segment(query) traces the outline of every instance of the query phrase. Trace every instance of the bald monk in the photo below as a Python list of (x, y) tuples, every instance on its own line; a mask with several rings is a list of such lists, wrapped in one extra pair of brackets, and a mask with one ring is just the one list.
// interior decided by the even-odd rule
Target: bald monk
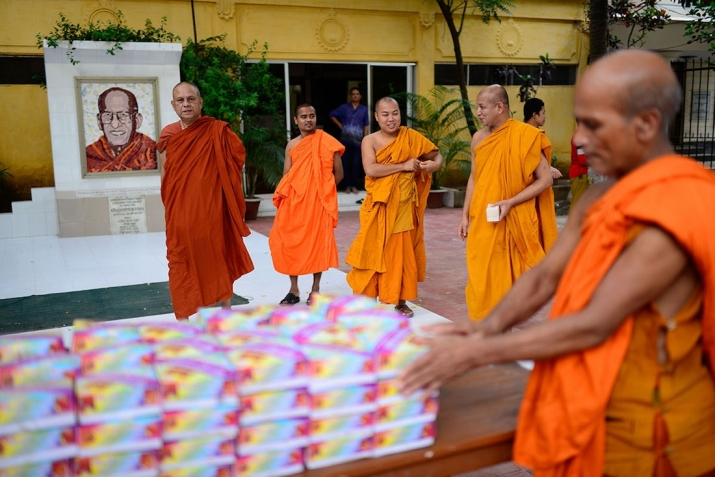
[[(438, 336), (426, 341), (432, 350), (401, 375), (403, 393), (425, 388), (429, 391), (474, 367), (523, 359), (536, 359), (519, 415), (514, 452), (515, 461), (534, 469), (534, 476), (715, 476), (715, 362), (715, 249), (711, 240), (714, 235), (715, 175), (694, 161), (674, 154), (667, 131), (681, 103), (681, 89), (669, 63), (653, 52), (623, 49), (592, 64), (577, 83), (574, 114), (578, 124), (573, 141), (584, 150), (595, 170), (612, 178), (589, 188), (579, 200), (555, 246), (541, 263), (523, 275), (485, 320), (428, 329)], [(516, 333), (509, 332), (515, 324), (525, 321), (556, 292), (549, 319)]]
[(119, 87), (113, 87), (102, 92), (98, 98), (98, 106), (97, 123), (104, 134), (96, 141), (86, 146), (87, 172), (102, 172), (144, 170), (157, 170), (156, 149), (156, 141), (138, 131), (143, 122), (143, 117), (139, 110), (136, 98), (132, 92)]
[[(466, 295), (469, 317), (473, 320), (483, 319), (506, 293), (518, 277), (541, 261), (556, 239), (558, 232), (556, 223), (553, 192), (551, 188), (553, 181), (548, 160), (551, 155), (551, 145), (543, 131), (510, 118), (508, 95), (502, 86), (492, 85), (482, 90), (477, 97), (477, 115), (484, 127), (473, 135), (471, 144), (472, 156), (472, 167), (467, 186), (462, 218), (458, 230), (459, 239), (467, 241), (466, 250), (468, 277)], [(486, 210), (489, 205), (499, 207), (498, 222), (487, 222)]]
[(244, 222), (245, 204), (241, 181), (241, 173), (245, 160), (245, 150), (242, 143), (226, 122), (202, 115), (203, 100), (197, 87), (191, 83), (181, 82), (173, 90), (172, 106), (181, 120), (165, 127), (161, 132), (159, 144), (162, 180), (161, 194), (165, 209), (169, 287), (175, 314), (178, 320), (188, 319), (200, 307), (211, 306), (217, 303), (226, 308), (230, 307), (234, 281), (253, 270), (253, 264), (242, 239), (251, 233)]
[(379, 99), (375, 107), (375, 118), (381, 130), (364, 137), (361, 145), (363, 166), (366, 174), (366, 195), (360, 210), (360, 229), (358, 235), (348, 251), (345, 262), (354, 268), (347, 274), (347, 280), (354, 293), (362, 294), (379, 299), (382, 303), (394, 304), (397, 311), (408, 317), (414, 314), (405, 301), (417, 298), (417, 283), (424, 280), (426, 265), (423, 218), (431, 182), (431, 173), (438, 170), (443, 160), (438, 148), (423, 136), (415, 131), (400, 125), (401, 117), (398, 103), (391, 97)]
[(345, 149), (342, 144), (321, 130), (316, 130), (316, 112), (312, 105), (305, 103), (296, 108), (294, 122), (298, 127), (301, 135), (289, 141), (286, 147), (284, 167), (284, 175), (273, 196), (273, 202), (277, 209), (275, 220), (269, 235), (269, 246), (275, 270), (290, 277), (290, 290), (280, 305), (294, 305), (300, 301), (298, 275), (313, 274), (313, 286), (306, 303), (311, 305), (313, 294), (320, 293), (320, 282), (323, 270), (338, 267), (338, 255), (334, 232), (338, 222), (338, 207), (336, 185), (343, 177), (341, 155)]

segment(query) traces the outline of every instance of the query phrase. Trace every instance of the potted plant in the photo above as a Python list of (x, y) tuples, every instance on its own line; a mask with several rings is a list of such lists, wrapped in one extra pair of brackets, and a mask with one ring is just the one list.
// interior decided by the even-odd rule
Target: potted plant
[(427, 207), (434, 208), (442, 207), (445, 189), (441, 188), (442, 181), (448, 176), (455, 173), (468, 174), (471, 167), (470, 145), (468, 128), (464, 116), (464, 106), (474, 108), (468, 101), (464, 101), (459, 95), (458, 91), (441, 86), (437, 86), (431, 90), (428, 97), (413, 93), (403, 93), (398, 95), (398, 99), (404, 99), (407, 103), (407, 118), (412, 128), (421, 133), (438, 147), (443, 159), (442, 167), (432, 175), (432, 182)]
[(241, 138), (247, 152), (244, 174), (244, 191), (247, 207), (246, 220), (255, 219), (260, 199), (256, 199), (256, 187), (262, 181), (268, 188), (275, 188), (282, 176), (284, 153), (287, 137), (286, 128), (274, 126), (283, 123), (280, 113), (284, 103), (282, 81), (270, 74), (266, 60), (267, 45), (264, 46), (260, 60), (252, 63), (247, 59), (255, 50), (255, 41), (245, 56), (220, 45), (226, 35), (202, 39), (198, 44), (188, 40), (181, 62), (181, 74), (184, 79), (198, 85), (204, 99), (204, 113), (228, 122), (232, 128)]

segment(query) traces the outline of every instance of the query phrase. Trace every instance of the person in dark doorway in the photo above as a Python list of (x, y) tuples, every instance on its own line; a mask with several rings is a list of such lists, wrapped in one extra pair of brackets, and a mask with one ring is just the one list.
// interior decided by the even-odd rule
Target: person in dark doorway
[(362, 96), (359, 88), (353, 86), (350, 90), (350, 102), (341, 105), (329, 114), (330, 118), (341, 130), (340, 141), (345, 147), (345, 151), (342, 157), (344, 176), (343, 184), (347, 193), (358, 193), (358, 183), (364, 175), (361, 156), (361, 144), (363, 137), (369, 133), (369, 114), (366, 106), (360, 103)]

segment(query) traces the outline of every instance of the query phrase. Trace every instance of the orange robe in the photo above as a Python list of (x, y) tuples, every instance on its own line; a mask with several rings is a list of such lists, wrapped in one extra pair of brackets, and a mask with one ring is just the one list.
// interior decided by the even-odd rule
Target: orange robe
[(342, 154), (345, 148), (342, 144), (321, 130), (302, 138), (290, 151), (291, 167), (279, 184), (273, 196), (273, 203), (278, 209), (269, 237), (269, 246), (275, 270), (283, 274), (296, 276), (321, 272), (338, 266), (338, 255), (334, 232), (338, 222), (338, 209), (336, 185), (333, 173), (335, 151)]
[(156, 153), (156, 142), (147, 136), (136, 131), (131, 141), (116, 157), (111, 146), (103, 134), (98, 140), (86, 147), (87, 172), (125, 171), (136, 170), (154, 170), (157, 168)]
[(250, 233), (244, 221), (245, 205), (240, 175), (245, 161), (245, 150), (240, 140), (225, 122), (204, 116), (183, 131), (178, 123), (167, 126), (161, 133), (158, 150), (166, 153), (165, 169), (161, 190), (165, 210), (167, 245), (167, 257), (169, 264), (169, 287), (176, 317), (186, 317), (196, 312), (199, 307), (212, 305), (230, 298), (233, 294), (233, 284), (236, 279), (253, 270), (253, 264), (242, 239)]
[[(715, 202), (715, 175), (690, 159), (669, 155), (649, 162), (621, 179), (598, 201), (588, 211), (582, 227), (581, 240), (565, 270), (558, 287), (550, 316), (552, 320), (580, 310), (587, 305), (593, 293), (625, 246), (634, 224), (643, 223), (654, 224), (671, 234), (690, 257), (700, 276), (702, 287), (702, 312), (701, 316), (703, 359), (710, 363), (710, 373), (715, 372), (712, 362), (715, 355), (715, 248), (711, 242), (715, 232), (715, 222), (710, 220)], [(514, 451), (515, 461), (535, 469), (535, 476), (601, 476), (604, 472), (604, 457), (606, 450), (606, 410), (620, 370), (633, 336), (633, 317), (629, 317), (602, 345), (554, 359), (537, 362), (528, 384), (520, 413)], [(671, 433), (678, 435), (680, 422), (676, 419), (668, 423)], [(688, 394), (688, 400), (697, 399), (697, 395)]]
[(542, 260), (557, 238), (558, 232), (555, 215), (553, 190), (549, 187), (538, 196), (513, 207), (505, 219), (495, 223), (486, 222), (486, 207), (490, 204), (513, 197), (535, 181), (533, 174), (541, 159), (542, 152), (547, 158), (551, 158), (551, 145), (542, 130), (509, 118), (504, 124), (484, 139), (474, 151), (474, 190), (469, 210), (470, 224), (467, 237), (466, 252), (468, 275), (466, 294), (469, 317), (474, 320), (482, 320), (504, 296), (519, 276)]
[[(423, 220), (427, 197), (431, 183), (431, 174), (420, 172), (402, 172), (379, 178), (365, 177), (366, 196), (360, 210), (360, 231), (347, 253), (346, 263), (354, 267), (347, 275), (347, 281), (354, 293), (380, 298), (380, 302), (397, 304), (399, 300), (411, 300), (417, 297), (417, 283), (424, 281), (426, 266)], [(436, 150), (436, 146), (416, 131), (402, 126), (396, 138), (375, 153), (377, 164), (398, 164)]]

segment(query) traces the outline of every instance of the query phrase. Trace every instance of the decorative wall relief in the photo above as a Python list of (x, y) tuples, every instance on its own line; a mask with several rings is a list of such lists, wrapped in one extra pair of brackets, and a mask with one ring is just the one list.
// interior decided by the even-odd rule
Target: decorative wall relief
[(118, 21), (117, 9), (114, 0), (101, 0), (97, 2), (95, 9), (85, 16), (86, 23), (91, 23), (95, 24), (100, 23), (104, 24), (115, 23)]
[(421, 25), (426, 29), (430, 28), (434, 23), (435, 19), (435, 13), (433, 12), (420, 12), (419, 15)]
[(219, 18), (226, 20), (231, 20), (234, 16), (235, 7), (234, 0), (216, 0), (216, 7)]
[(502, 53), (507, 56), (514, 56), (521, 50), (523, 43), (523, 38), (521, 29), (512, 18), (501, 24), (497, 33), (497, 46)]
[(330, 52), (337, 52), (344, 48), (348, 41), (349, 37), (349, 31), (346, 25), (337, 18), (334, 10), (330, 12), (329, 17), (317, 26), (316, 31), (317, 40), (321, 47)]

